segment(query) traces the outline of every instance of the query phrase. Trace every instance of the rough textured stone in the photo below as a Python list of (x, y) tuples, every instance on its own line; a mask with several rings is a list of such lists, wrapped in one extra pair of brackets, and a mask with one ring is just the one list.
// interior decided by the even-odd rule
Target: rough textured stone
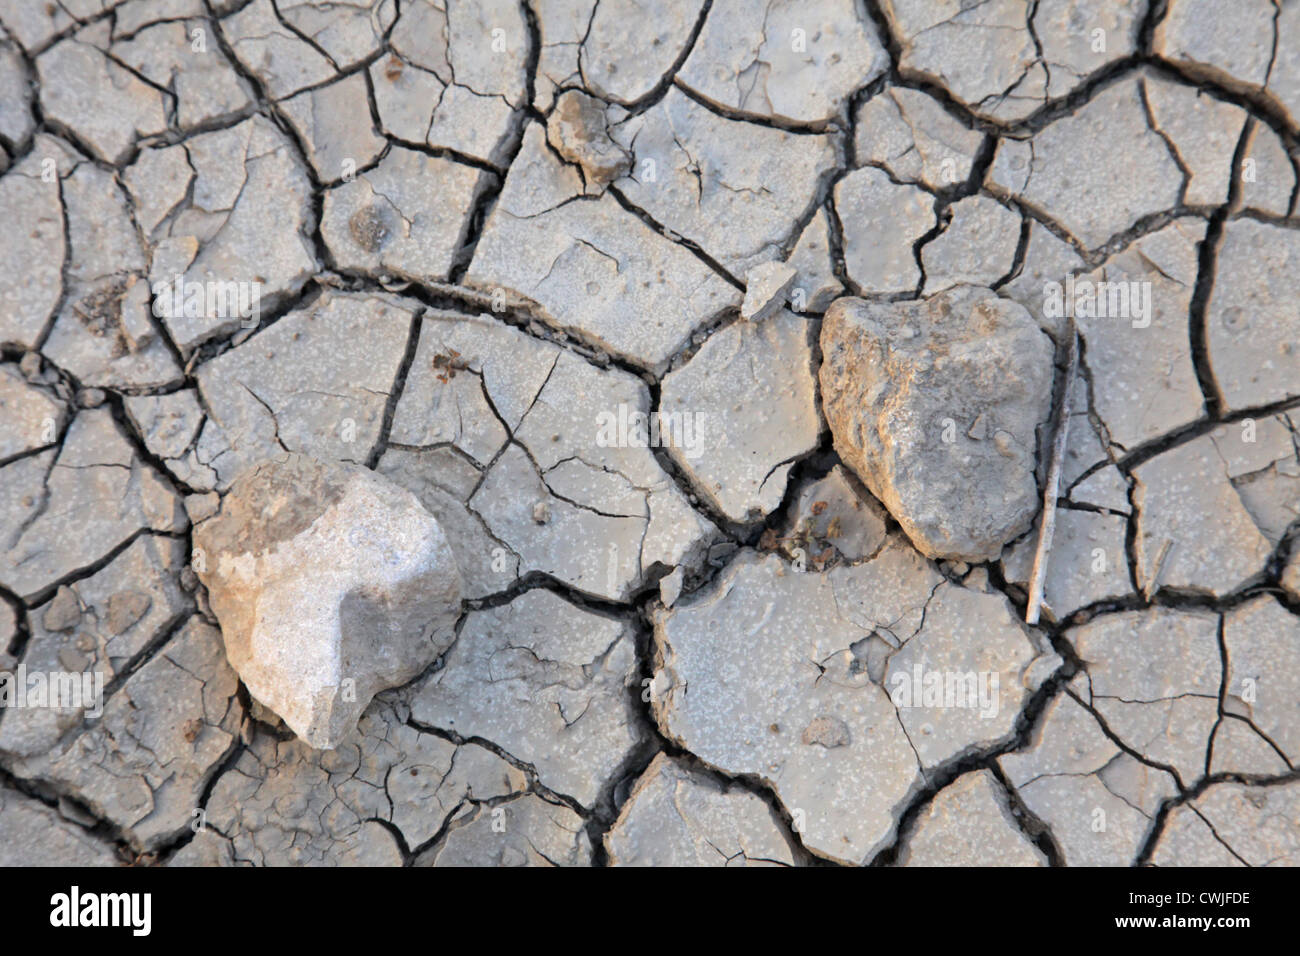
[(706, 775), (660, 753), (642, 775), (614, 825), (604, 837), (610, 863), (616, 866), (719, 866), (792, 865), (795, 861), (789, 842), (773, 814), (760, 798), (738, 787), (725, 787)]
[(917, 819), (914, 831), (903, 845), (899, 861), (902, 866), (1045, 866), (1046, 859), (1021, 831), (1007, 803), (1007, 799), (995, 777), (987, 769), (967, 774), (940, 792), (926, 807)]
[(824, 359), (820, 375), (824, 408), (838, 451), (926, 555), (979, 561), (996, 557), (1004, 544), (1027, 529), (1038, 506), (1035, 469), (1038, 426), (1046, 420), (1051, 400), (1052, 348), (1023, 307), (975, 287), (960, 287), (923, 303), (880, 304), (841, 298), (827, 314), (820, 337)]
[(761, 325), (739, 321), (714, 334), (685, 366), (668, 374), (662, 385), (661, 413), (696, 423), (695, 444), (670, 444), (669, 453), (710, 502), (730, 520), (740, 522), (756, 519), (774, 510), (783, 500), (789, 468), (816, 448), (821, 428), (817, 413), (811, 344), (815, 329), (804, 319), (784, 310)]
[(631, 157), (611, 137), (605, 108), (602, 102), (577, 90), (570, 90), (559, 96), (547, 123), (547, 140), (564, 158), (581, 166), (587, 183), (603, 187), (626, 172), (631, 163)]
[(376, 692), (411, 681), (452, 643), (452, 628), (460, 612), (460, 577), (448, 544), (436, 521), (409, 492), (360, 467), (320, 463), (296, 455), (285, 462), (265, 462), (233, 483), (218, 515), (195, 529), (195, 566), (223, 629), (228, 657), (253, 696), (276, 712), (300, 737), (315, 748), (333, 749), (352, 728)]

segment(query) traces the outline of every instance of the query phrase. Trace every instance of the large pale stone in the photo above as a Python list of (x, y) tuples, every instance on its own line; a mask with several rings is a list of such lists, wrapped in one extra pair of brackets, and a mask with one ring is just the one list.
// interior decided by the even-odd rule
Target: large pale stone
[(820, 374), (824, 408), (840, 455), (896, 518), (917, 547), (930, 557), (981, 561), (996, 557), (1005, 543), (1027, 530), (1038, 507), (1035, 467), (1038, 426), (1049, 416), (1053, 373), (1051, 345), (1024, 308), (983, 288), (959, 287), (922, 303), (877, 303), (851, 298), (839, 299), (828, 311), (820, 337), (824, 358)]
[(228, 657), (254, 697), (277, 713), (306, 743), (331, 750), (356, 724), (358, 718), (377, 691), (408, 683), (453, 642), (452, 626), (460, 612), (460, 575), (440, 526), (411, 493), (360, 467), (291, 456), (284, 462), (265, 462), (234, 482), (218, 515), (195, 529), (195, 569), (209, 589), (211, 605), (222, 625)]

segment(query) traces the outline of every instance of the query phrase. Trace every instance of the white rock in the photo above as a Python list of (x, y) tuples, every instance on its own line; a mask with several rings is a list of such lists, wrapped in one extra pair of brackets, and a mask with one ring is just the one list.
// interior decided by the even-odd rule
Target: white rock
[(194, 564), (222, 626), (228, 657), (255, 698), (275, 712), (312, 747), (331, 749), (350, 731), (376, 692), (409, 682), (440, 655), (454, 639), (452, 628), (460, 613), (460, 575), (442, 530), (411, 493), (364, 469), (292, 456), (285, 462), (265, 462), (236, 481), (223, 500), (220, 514), (196, 528)]

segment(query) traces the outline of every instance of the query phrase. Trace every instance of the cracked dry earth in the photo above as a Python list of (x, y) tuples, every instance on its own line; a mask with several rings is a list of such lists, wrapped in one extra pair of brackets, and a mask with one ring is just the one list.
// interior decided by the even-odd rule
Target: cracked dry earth
[[(0, 0), (0, 672), (98, 674), (103, 698), (86, 706), (0, 707), (0, 864), (213, 865), (1273, 865), (1300, 863), (1300, 224), (1295, 214), (1300, 133), (1300, 3), (1295, 0), (834, 0), (641, 3), (636, 0)], [(308, 744), (239, 667), (231, 601), (221, 602), (195, 543), (233, 513), (238, 478), (287, 455), (327, 466), (435, 523), (461, 581), (438, 650)], [(1024, 624), (1056, 408), (1071, 410), (1040, 624)], [(1128, 311), (1052, 307), (1052, 292), (1103, 282), (1133, 290)], [(253, 290), (236, 309), (174, 298), (222, 282)], [(650, 412), (688, 428), (650, 442), (635, 426)], [(345, 567), (279, 571), (346, 591)], [(1065, 373), (1077, 324), (1078, 375)]]

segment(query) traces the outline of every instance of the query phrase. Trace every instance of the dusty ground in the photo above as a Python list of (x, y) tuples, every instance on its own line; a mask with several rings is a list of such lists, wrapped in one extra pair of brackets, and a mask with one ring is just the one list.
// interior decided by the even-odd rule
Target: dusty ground
[[(0, 672), (100, 677), (102, 695), (56, 708), (12, 677), (0, 721), (0, 864), (698, 864), (1255, 865), (1300, 863), (1300, 272), (1295, 204), (1300, 126), (1300, 2), (1260, 0), (903, 0), (638, 4), (635, 0), (347, 0), (0, 0), (0, 346)], [(379, 695), (335, 750), (312, 749), (253, 697), (229, 665), (191, 534), (246, 469), (287, 452), (364, 465), (414, 493), (445, 531), (464, 585), (454, 644), (412, 682)], [(1023, 624), (1054, 395), (1063, 392), (1072, 311), (1082, 344), (1041, 623)], [(918, 339), (948, 294), (1009, 316), (1012, 332), (949, 324), (958, 344)], [(845, 316), (870, 314), (903, 330), (870, 363)], [(666, 412), (664, 436), (637, 433), (649, 411)]]

